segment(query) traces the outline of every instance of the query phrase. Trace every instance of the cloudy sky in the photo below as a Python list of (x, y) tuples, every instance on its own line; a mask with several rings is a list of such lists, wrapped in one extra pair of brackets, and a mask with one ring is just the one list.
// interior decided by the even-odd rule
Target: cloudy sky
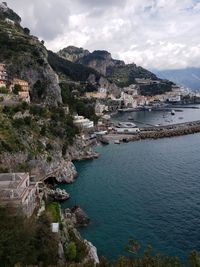
[(166, 69), (183, 68), (191, 66), (200, 67), (200, 0), (7, 0), (8, 5), (15, 10), (22, 18), (22, 25), (30, 28), (32, 33), (44, 40), (47, 47), (55, 51), (67, 46), (72, 45), (85, 48), (91, 51), (98, 49), (110, 51), (115, 58), (124, 60), (128, 63), (133, 62), (144, 67), (151, 69)]

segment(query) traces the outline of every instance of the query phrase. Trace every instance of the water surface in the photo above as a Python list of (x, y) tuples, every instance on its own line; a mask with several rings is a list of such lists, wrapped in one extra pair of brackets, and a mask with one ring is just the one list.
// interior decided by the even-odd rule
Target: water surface
[(63, 204), (66, 208), (75, 204), (80, 204), (85, 210), (91, 219), (91, 225), (81, 231), (83, 237), (94, 243), (98, 250), (99, 255), (105, 255), (111, 259), (115, 259), (120, 254), (124, 254), (124, 248), (129, 238), (133, 237), (139, 241), (144, 245), (152, 244), (155, 249), (165, 254), (172, 255), (177, 255), (183, 258), (193, 249), (200, 250), (200, 135), (196, 134), (187, 136), (154, 140), (148, 140), (118, 145), (112, 145), (96, 148), (102, 154), (99, 159), (91, 161), (85, 161), (76, 163), (77, 170), (79, 174), (77, 181), (71, 185), (62, 185), (71, 195), (71, 199)]

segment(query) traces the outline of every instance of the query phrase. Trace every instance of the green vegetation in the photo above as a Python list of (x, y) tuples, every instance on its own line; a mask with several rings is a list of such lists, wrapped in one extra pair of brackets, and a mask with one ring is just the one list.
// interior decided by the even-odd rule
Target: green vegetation
[(94, 74), (98, 80), (99, 77), (100, 79), (100, 74), (93, 69), (80, 64), (76, 64), (69, 61), (65, 59), (61, 58), (56, 54), (50, 51), (48, 51), (48, 61), (49, 63), (56, 73), (60, 73), (64, 74), (66, 79), (68, 80), (79, 81), (85, 82), (88, 78), (90, 74)]
[(18, 93), (22, 90), (21, 85), (17, 84), (14, 85), (13, 93), (17, 95), (18, 95)]
[(38, 265), (42, 267), (53, 265), (57, 263), (58, 255), (58, 238), (56, 234), (52, 233), (50, 224), (51, 222), (48, 216), (44, 214), (37, 219), (32, 218), (26, 219), (17, 211), (12, 207), (0, 207), (0, 250), (0, 265), (3, 267), (14, 267), (17, 263), (22, 266)]
[(0, 86), (0, 94), (8, 94), (8, 89), (6, 87), (2, 86), (1, 88)]
[[(45, 136), (48, 141), (47, 143), (51, 143), (56, 140), (61, 146), (66, 146), (66, 150), (69, 145), (72, 145), (75, 137), (78, 132), (78, 130), (73, 123), (73, 119), (71, 115), (65, 113), (64, 108), (60, 107), (43, 107), (39, 105), (33, 105), (29, 106), (27, 103), (23, 102), (24, 103), (14, 106), (6, 106), (0, 110), (0, 153), (8, 151), (9, 152), (13, 152), (26, 151), (35, 156), (44, 153), (47, 149), (49, 153), (52, 150), (48, 150), (41, 141), (41, 137)], [(51, 159), (51, 155), (48, 155), (47, 159), (50, 163)], [(26, 112), (26, 115), (23, 114)]]
[(66, 258), (70, 261), (79, 262), (83, 262), (88, 253), (88, 249), (86, 245), (83, 240), (78, 237), (77, 236), (72, 229), (69, 231), (70, 242), (66, 244), (65, 251)]
[(58, 203), (59, 202), (50, 202), (47, 206), (47, 212), (49, 212), (50, 213), (52, 217), (52, 221), (55, 222), (59, 222), (61, 221), (60, 212), (60, 207)]
[(76, 244), (74, 242), (70, 242), (67, 247), (66, 251), (65, 255), (66, 253), (66, 258), (70, 261), (74, 261), (76, 259), (77, 253)]
[(151, 96), (159, 94), (162, 94), (168, 91), (171, 91), (171, 87), (172, 83), (167, 81), (164, 83), (154, 84), (148, 85), (144, 85), (140, 86), (140, 93), (143, 95), (148, 96), (146, 95)]
[(98, 116), (96, 116), (95, 111), (95, 102), (92, 101), (94, 100), (84, 99), (80, 99), (73, 95), (73, 87), (65, 83), (61, 83), (60, 85), (61, 89), (62, 99), (64, 104), (68, 105), (71, 113), (76, 113), (85, 117), (88, 118), (96, 123), (98, 120)]
[(148, 78), (157, 80), (157, 79), (156, 75), (155, 75), (149, 71), (146, 70), (141, 67), (139, 67), (134, 64), (130, 64), (125, 66), (115, 68), (113, 69), (111, 74), (108, 78), (110, 81), (116, 83), (119, 87), (123, 87), (128, 86), (132, 84), (135, 84), (135, 78)]

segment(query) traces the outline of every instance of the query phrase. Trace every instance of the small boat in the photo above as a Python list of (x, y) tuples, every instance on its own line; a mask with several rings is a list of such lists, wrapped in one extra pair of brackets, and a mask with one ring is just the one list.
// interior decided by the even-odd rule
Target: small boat
[(175, 110), (171, 110), (171, 115), (175, 115)]
[(182, 117), (177, 118), (180, 120), (181, 120), (184, 118)]
[(105, 138), (101, 138), (99, 141), (104, 145), (108, 145), (109, 143), (109, 141)]
[(120, 144), (120, 140), (116, 140), (115, 139), (114, 144)]
[(130, 117), (129, 115), (128, 120), (132, 120), (133, 122), (134, 119), (131, 115)]

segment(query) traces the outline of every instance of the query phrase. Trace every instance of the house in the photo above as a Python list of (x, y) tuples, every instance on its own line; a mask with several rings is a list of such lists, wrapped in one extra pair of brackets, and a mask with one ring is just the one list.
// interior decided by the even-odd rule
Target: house
[(94, 127), (94, 122), (89, 120), (89, 119), (82, 117), (84, 116), (79, 116), (77, 115), (75, 116), (74, 117), (74, 123), (78, 128), (85, 129), (90, 129)]
[(38, 201), (38, 188), (37, 184), (32, 177), (29, 176), (29, 173), (0, 173), (0, 201), (2, 205), (11, 205), (22, 211), (25, 216), (30, 217), (33, 213), (37, 205)]
[(8, 76), (7, 78), (6, 65), (1, 63), (0, 64), (0, 87), (6, 87)]
[(102, 115), (103, 113), (108, 111), (108, 106), (105, 105), (98, 102), (97, 102), (95, 106), (95, 113), (98, 115)]
[(28, 102), (30, 102), (29, 89), (29, 85), (27, 81), (15, 78), (14, 78), (12, 82), (11, 83), (10, 90), (12, 93), (15, 87), (15, 85), (19, 85), (21, 88), (21, 89), (18, 93), (19, 97)]

